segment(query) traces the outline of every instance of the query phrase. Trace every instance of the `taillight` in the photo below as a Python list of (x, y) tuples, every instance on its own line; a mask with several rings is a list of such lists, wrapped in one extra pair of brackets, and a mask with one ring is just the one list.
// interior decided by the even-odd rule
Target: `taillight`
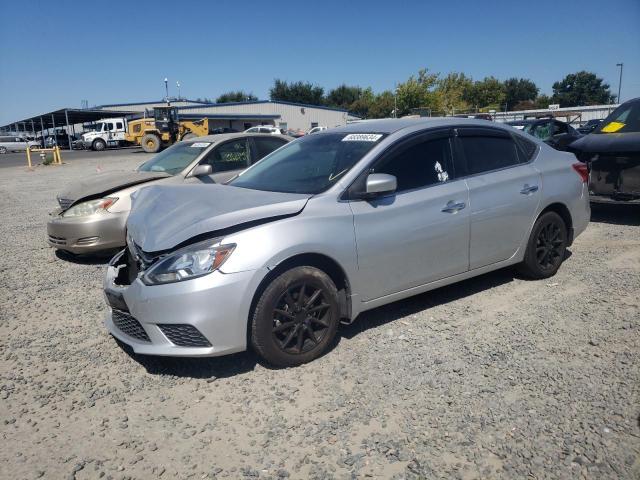
[(583, 183), (587, 183), (589, 175), (587, 166), (585, 163), (579, 162), (577, 163), (572, 164), (572, 167), (579, 176), (580, 176)]

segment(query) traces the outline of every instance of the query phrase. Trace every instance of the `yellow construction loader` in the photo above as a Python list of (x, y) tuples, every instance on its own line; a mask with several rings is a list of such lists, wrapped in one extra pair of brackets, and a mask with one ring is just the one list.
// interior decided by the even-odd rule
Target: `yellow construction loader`
[(186, 120), (179, 119), (177, 107), (165, 106), (162, 107), (155, 107), (153, 118), (143, 118), (129, 121), (125, 140), (128, 142), (139, 145), (148, 153), (155, 153), (169, 146), (178, 141), (199, 136), (207, 135), (209, 132), (209, 121), (207, 117), (199, 120)]

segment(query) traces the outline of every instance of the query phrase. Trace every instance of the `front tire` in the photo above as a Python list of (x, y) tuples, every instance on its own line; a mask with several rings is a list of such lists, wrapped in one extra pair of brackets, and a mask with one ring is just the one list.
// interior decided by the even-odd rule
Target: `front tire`
[(567, 227), (563, 219), (556, 213), (551, 211), (543, 214), (537, 219), (532, 230), (527, 246), (523, 262), (518, 266), (518, 270), (522, 275), (532, 279), (541, 279), (548, 278), (555, 275), (564, 260), (568, 240)]
[(92, 145), (92, 149), (95, 151), (104, 151), (106, 148), (106, 144), (103, 140), (97, 139), (99, 140), (95, 140)]
[(269, 284), (259, 298), (251, 319), (250, 331), (252, 347), (266, 362), (278, 367), (288, 367), (295, 366), (311, 361), (323, 354), (334, 339), (339, 322), (339, 311), (338, 294), (335, 284), (327, 274), (315, 267), (304, 266), (293, 268), (279, 275)]
[(142, 139), (141, 145), (143, 149), (146, 153), (156, 153), (160, 150), (161, 146), (161, 141), (159, 137), (154, 134), (145, 134)]

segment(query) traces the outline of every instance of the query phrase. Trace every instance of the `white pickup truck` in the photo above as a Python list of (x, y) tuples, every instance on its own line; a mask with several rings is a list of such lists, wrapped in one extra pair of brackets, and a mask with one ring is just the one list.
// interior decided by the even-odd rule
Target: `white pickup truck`
[(127, 122), (126, 118), (111, 118), (99, 120), (95, 125), (95, 129), (91, 131), (82, 134), (82, 141), (85, 148), (100, 151), (104, 150), (108, 147), (118, 147), (126, 145), (125, 135), (127, 131)]

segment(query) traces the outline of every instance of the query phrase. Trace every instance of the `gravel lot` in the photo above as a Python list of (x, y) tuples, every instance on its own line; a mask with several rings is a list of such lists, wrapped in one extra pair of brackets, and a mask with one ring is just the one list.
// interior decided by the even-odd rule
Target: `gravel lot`
[(211, 360), (160, 359), (133, 355), (108, 335), (101, 323), (106, 309), (100, 289), (106, 258), (67, 259), (45, 245), (45, 223), (56, 193), (67, 183), (102, 170), (132, 168), (142, 161), (140, 154), (92, 155), (59, 167), (3, 167), (0, 177), (0, 231), (5, 253), (0, 259), (0, 375), (1, 477), (14, 479), (45, 478), (365, 478), (640, 478), (640, 209), (594, 208), (593, 222), (571, 248), (571, 255), (555, 278), (536, 282), (520, 280), (507, 269), (368, 312), (354, 324), (343, 328), (334, 349), (323, 358), (296, 369), (274, 370), (261, 365), (250, 352)]

